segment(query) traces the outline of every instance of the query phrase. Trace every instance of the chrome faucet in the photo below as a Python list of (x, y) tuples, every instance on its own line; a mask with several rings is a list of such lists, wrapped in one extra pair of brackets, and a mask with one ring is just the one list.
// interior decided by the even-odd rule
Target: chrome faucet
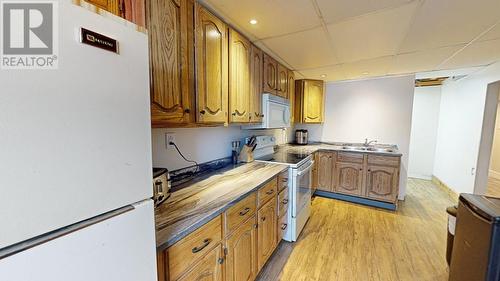
[(369, 146), (373, 143), (377, 143), (377, 140), (373, 140), (369, 141), (368, 140), (366, 137), (364, 144), (363, 145), (365, 146)]

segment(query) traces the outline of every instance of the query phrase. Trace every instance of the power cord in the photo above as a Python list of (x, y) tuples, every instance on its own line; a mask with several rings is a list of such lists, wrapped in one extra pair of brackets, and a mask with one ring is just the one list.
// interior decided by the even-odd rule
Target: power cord
[(180, 156), (187, 162), (194, 163), (196, 168), (196, 172), (197, 172), (199, 168), (199, 164), (196, 161), (187, 159), (180, 150), (174, 142), (170, 141), (169, 144), (169, 145), (173, 145), (174, 147), (177, 151)]

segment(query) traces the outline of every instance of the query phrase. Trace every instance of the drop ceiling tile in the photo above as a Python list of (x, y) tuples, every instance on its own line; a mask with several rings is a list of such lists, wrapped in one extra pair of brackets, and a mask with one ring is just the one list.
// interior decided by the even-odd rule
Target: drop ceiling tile
[[(205, 0), (201, 1), (218, 12), (227, 20), (238, 28), (241, 28), (243, 32), (252, 34), (255, 38), (259, 39), (303, 30), (319, 26), (320, 22), (315, 11), (313, 6), (310, 1), (298, 0)], [(252, 19), (259, 21), (256, 25), (252, 25), (248, 22)]]
[(391, 74), (398, 74), (413, 73), (425, 71), (430, 71), (434, 70), (438, 65), (448, 58), (465, 45), (457, 45), (459, 46), (446, 47), (423, 51), (404, 54), (397, 55), (392, 66), (390, 67), (389, 72)]
[(479, 1), (463, 0), (426, 0), (416, 14), (414, 21), (406, 39), (401, 48), (401, 52), (410, 52), (418, 50), (432, 49), (439, 47), (455, 45), (469, 42), (496, 22), (500, 17), (500, 1), (496, 0), (483, 0)]
[(487, 65), (496, 62), (500, 60), (500, 39), (493, 40), (478, 42), (474, 43), (466, 48), (451, 59), (442, 66), (442, 69), (449, 69), (469, 67), (476, 66)]
[[(328, 81), (332, 81), (345, 80), (346, 78), (342, 65), (332, 65), (334, 66), (330, 66), (318, 68), (303, 70), (299, 70), (300, 74), (302, 74), (305, 78), (312, 79), (316, 79)], [(322, 77), (322, 75), (326, 75), (326, 77)]]
[(479, 41), (486, 41), (496, 39), (500, 39), (500, 23), (499, 23), (484, 35), (480, 38), (479, 37)]
[(375, 59), (365, 60), (351, 63), (343, 64), (343, 69), (347, 79), (353, 79), (373, 77), (383, 76), (388, 74), (389, 67), (392, 65), (394, 58), (393, 56), (388, 56)]
[(336, 64), (337, 62), (335, 55), (329, 43), (326, 35), (322, 28), (317, 28), (307, 31), (295, 33), (288, 35), (262, 40), (262, 43), (265, 45), (278, 55), (295, 69), (313, 68), (328, 65)]
[(328, 25), (329, 32), (331, 37), (340, 62), (349, 62), (396, 54), (402, 41), (403, 41), (410, 24), (412, 16), (418, 6), (416, 1), (396, 8), (386, 10), (376, 13), (370, 14), (350, 20)]
[(321, 11), (323, 17), (326, 23), (333, 23), (348, 19), (349, 18), (355, 17), (381, 10), (402, 5), (412, 1), (413, 0), (358, 0), (354, 1), (350, 0), (316, 0)]

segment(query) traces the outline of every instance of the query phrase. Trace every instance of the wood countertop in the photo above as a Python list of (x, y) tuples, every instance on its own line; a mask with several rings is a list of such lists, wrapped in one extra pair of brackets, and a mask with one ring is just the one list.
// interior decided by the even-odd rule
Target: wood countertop
[(168, 199), (157, 208), (155, 210), (156, 240), (157, 250), (164, 250), (219, 215), (253, 191), (257, 189), (289, 167), (281, 164), (256, 162), (252, 162), (226, 171), (217, 172), (205, 179), (182, 189), (172, 193)]

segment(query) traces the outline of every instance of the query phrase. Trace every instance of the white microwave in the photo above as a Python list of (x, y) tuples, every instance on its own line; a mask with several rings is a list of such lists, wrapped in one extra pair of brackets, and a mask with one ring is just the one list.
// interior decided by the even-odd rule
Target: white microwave
[(243, 129), (265, 129), (286, 128), (290, 127), (290, 104), (289, 100), (270, 94), (266, 93), (262, 95), (262, 105), (263, 119), (261, 124), (258, 124), (242, 126)]

